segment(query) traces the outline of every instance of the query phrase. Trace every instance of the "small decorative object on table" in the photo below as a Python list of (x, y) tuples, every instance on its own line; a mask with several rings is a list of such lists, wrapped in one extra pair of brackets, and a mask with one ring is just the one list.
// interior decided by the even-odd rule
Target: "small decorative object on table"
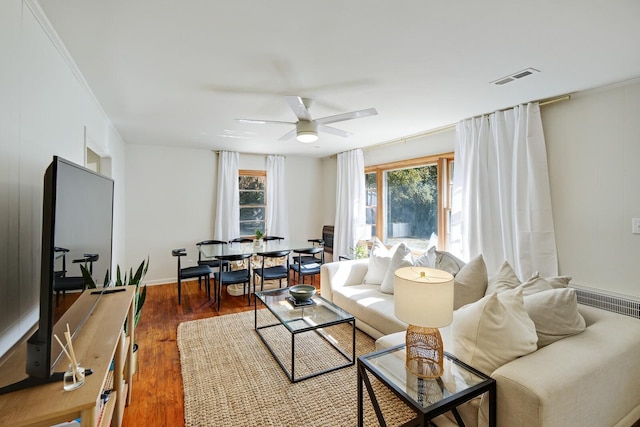
[(289, 293), (297, 303), (302, 303), (310, 301), (313, 296), (316, 292), (316, 288), (311, 285), (296, 285), (289, 288)]
[(79, 363), (76, 358), (71, 339), (69, 326), (67, 323), (67, 331), (64, 333), (67, 345), (65, 346), (58, 337), (58, 336), (54, 334), (55, 339), (56, 339), (69, 359), (69, 370), (63, 374), (63, 387), (65, 391), (75, 390), (84, 384), (85, 380), (85, 370)]
[(254, 246), (259, 247), (263, 244), (263, 238), (264, 234), (263, 233), (260, 229), (256, 229), (255, 232)]
[(63, 387), (65, 391), (69, 391), (74, 390), (79, 387), (83, 385), (85, 381), (85, 369), (78, 363), (75, 366), (69, 363), (69, 369), (64, 373), (63, 380)]

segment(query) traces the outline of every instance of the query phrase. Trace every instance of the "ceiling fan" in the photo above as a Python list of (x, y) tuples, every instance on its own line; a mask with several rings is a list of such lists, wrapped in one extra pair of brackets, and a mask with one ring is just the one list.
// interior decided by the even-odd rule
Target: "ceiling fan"
[(372, 108), (344, 113), (316, 119), (312, 119), (309, 110), (313, 100), (306, 98), (302, 98), (298, 96), (285, 96), (287, 102), (298, 119), (296, 122), (244, 119), (235, 119), (242, 123), (265, 124), (282, 124), (295, 125), (295, 128), (283, 135), (279, 140), (286, 140), (291, 138), (295, 135), (297, 140), (303, 143), (310, 143), (315, 142), (318, 138), (318, 132), (324, 132), (343, 137), (348, 137), (353, 133), (326, 125), (334, 123), (370, 116), (377, 114), (377, 110)]

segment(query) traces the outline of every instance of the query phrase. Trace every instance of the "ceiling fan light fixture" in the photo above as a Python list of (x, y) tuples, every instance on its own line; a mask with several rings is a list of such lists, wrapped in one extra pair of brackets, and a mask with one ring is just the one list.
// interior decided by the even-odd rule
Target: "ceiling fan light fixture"
[(296, 137), (299, 142), (304, 143), (312, 143), (318, 140), (318, 137), (317, 132), (311, 131), (300, 131), (302, 132), (298, 132)]
[(296, 125), (296, 138), (299, 142), (304, 143), (312, 143), (318, 140), (317, 126), (316, 123), (312, 121), (300, 120)]

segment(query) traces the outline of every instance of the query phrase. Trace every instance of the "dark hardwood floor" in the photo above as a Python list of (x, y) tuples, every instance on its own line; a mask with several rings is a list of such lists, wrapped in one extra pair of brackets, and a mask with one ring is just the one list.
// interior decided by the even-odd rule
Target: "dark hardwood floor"
[[(204, 289), (199, 291), (197, 281), (182, 283), (182, 305), (177, 304), (177, 287), (175, 283), (163, 285), (147, 286), (147, 297), (136, 333), (135, 339), (139, 346), (138, 363), (138, 370), (134, 377), (133, 391), (131, 403), (125, 410), (123, 426), (178, 426), (184, 424), (183, 389), (179, 354), (176, 341), (177, 325), (182, 322), (254, 309), (248, 305), (246, 296), (234, 297), (223, 292), (220, 312), (217, 311), (217, 305), (207, 299)], [(314, 279), (314, 285), (319, 288), (319, 275)]]

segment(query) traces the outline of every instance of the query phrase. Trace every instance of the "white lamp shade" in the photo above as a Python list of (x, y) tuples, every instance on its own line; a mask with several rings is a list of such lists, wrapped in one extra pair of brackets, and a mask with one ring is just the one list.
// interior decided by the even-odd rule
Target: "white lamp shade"
[(444, 271), (430, 268), (413, 266), (401, 268), (395, 271), (394, 298), (394, 304), (395, 314), (398, 319), (411, 325), (434, 328), (442, 327), (451, 324), (453, 317), (454, 285), (454, 280), (452, 275)]

